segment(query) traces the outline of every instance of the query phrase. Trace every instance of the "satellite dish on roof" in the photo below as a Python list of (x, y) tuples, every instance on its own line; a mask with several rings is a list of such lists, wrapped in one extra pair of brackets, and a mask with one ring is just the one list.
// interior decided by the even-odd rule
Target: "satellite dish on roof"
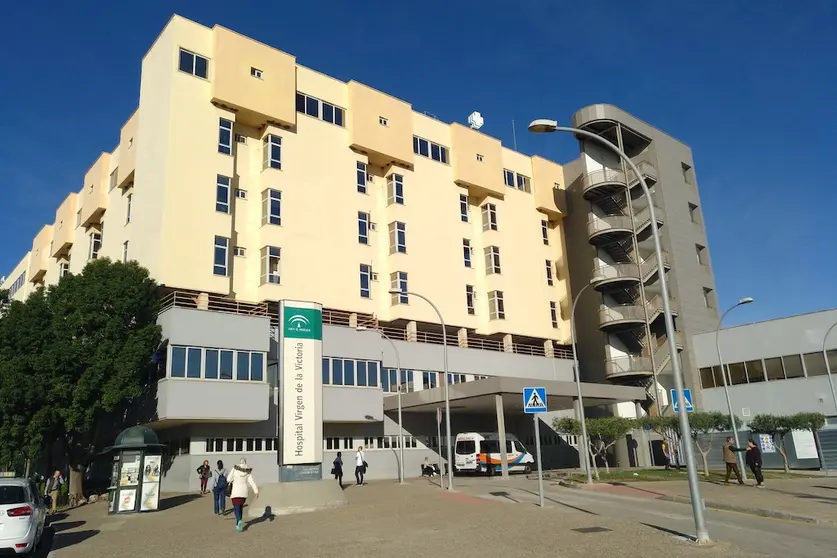
[(482, 127), (484, 123), (484, 119), (480, 113), (475, 111), (469, 115), (468, 120), (469, 125), (473, 129), (478, 130)]

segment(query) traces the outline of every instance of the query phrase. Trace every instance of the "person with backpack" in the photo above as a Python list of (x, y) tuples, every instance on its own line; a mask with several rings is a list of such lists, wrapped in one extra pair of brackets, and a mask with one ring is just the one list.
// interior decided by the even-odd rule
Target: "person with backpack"
[(224, 468), (222, 460), (217, 460), (217, 467), (213, 475), (213, 484), (212, 488), (214, 512), (217, 515), (224, 515), (228, 484), (227, 477), (228, 471)]
[(249, 494), (249, 489), (253, 490), (256, 500), (259, 496), (258, 486), (253, 478), (251, 466), (249, 467), (245, 458), (241, 458), (240, 462), (227, 475), (227, 482), (232, 486), (228, 488), (230, 495), (234, 510), (236, 522), (235, 527), (237, 532), (243, 532), (243, 507)]

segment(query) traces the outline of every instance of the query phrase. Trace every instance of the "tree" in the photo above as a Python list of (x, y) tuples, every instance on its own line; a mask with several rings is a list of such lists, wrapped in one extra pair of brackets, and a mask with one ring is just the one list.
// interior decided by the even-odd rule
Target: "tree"
[[(586, 420), (587, 433), (589, 438), (587, 451), (590, 457), (590, 462), (597, 480), (600, 478), (596, 457), (602, 457), (606, 470), (609, 474), (609, 464), (607, 458), (607, 452), (619, 440), (638, 427), (637, 420), (618, 417), (603, 417), (601, 418), (591, 418)], [(581, 436), (581, 427), (580, 422), (572, 418), (558, 418), (553, 421), (553, 428), (560, 433)]]
[(749, 426), (752, 431), (768, 435), (772, 437), (775, 446), (779, 452), (783, 460), (785, 473), (789, 472), (789, 467), (784, 440), (787, 434), (796, 429), (790, 416), (780, 416), (764, 414), (758, 414), (750, 421)]
[[(709, 477), (708, 456), (712, 448), (712, 433), (732, 430), (731, 421), (729, 415), (719, 412), (693, 412), (689, 417), (691, 429), (690, 436), (692, 441), (702, 456), (705, 476)], [(699, 438), (703, 434), (706, 438), (706, 448), (702, 446)], [(740, 427), (741, 423), (740, 419), (735, 416), (736, 428)]]
[(160, 327), (156, 323), (158, 308), (157, 285), (137, 263), (114, 263), (103, 259), (90, 262), (80, 275), (67, 275), (47, 292), (47, 302), (52, 314), (50, 333), (52, 343), (43, 354), (43, 364), (49, 378), (46, 402), (51, 407), (53, 424), (62, 434), (61, 438), (70, 464), (70, 497), (82, 498), (83, 493), (82, 481), (84, 468), (97, 449), (101, 448), (107, 426), (121, 423), (127, 409), (143, 392), (143, 387), (155, 377), (156, 366), (151, 359), (161, 341)]

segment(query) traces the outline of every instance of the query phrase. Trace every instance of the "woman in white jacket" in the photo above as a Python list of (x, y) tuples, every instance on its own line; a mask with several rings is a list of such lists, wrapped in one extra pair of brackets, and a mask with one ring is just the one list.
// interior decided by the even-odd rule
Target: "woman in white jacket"
[(239, 463), (227, 475), (228, 484), (231, 485), (230, 493), (231, 501), (233, 505), (236, 523), (236, 529), (239, 533), (243, 531), (243, 506), (249, 494), (250, 487), (254, 493), (256, 499), (258, 499), (259, 493), (257, 485), (252, 475), (252, 469), (248, 465), (246, 459), (242, 458)]

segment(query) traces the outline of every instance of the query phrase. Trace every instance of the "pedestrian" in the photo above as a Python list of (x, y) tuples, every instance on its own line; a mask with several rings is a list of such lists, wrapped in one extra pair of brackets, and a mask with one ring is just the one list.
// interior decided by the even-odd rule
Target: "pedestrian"
[(231, 500), (233, 505), (236, 523), (235, 525), (236, 531), (243, 532), (243, 507), (249, 494), (249, 488), (254, 492), (254, 498), (258, 500), (259, 494), (258, 487), (252, 475), (252, 468), (248, 466), (247, 462), (245, 458), (241, 458), (240, 462), (227, 475), (227, 482), (232, 485), (230, 492)]
[(343, 481), (342, 483), (343, 475), (343, 467), (342, 452), (338, 451), (336, 457), (333, 462), (332, 474), (338, 482), (341, 489), (343, 489)]
[(224, 468), (222, 460), (218, 460), (216, 464), (217, 467), (213, 475), (213, 484), (212, 488), (214, 513), (217, 515), (223, 515), (225, 512), (225, 506), (227, 486), (228, 486), (227, 475), (228, 471)]
[(364, 458), (363, 446), (359, 446), (357, 450), (356, 457), (355, 478), (356, 476), (357, 486), (363, 486), (364, 476), (366, 471), (367, 465)]
[(55, 514), (57, 510), (58, 501), (61, 487), (65, 482), (59, 470), (56, 470), (53, 475), (46, 481), (44, 489), (44, 495), (49, 498), (50, 512), (51, 514)]
[(671, 456), (667, 442), (664, 439), (661, 444), (661, 450), (663, 454), (664, 458), (665, 466), (665, 470), (669, 470), (671, 465)]
[(435, 477), (435, 470), (430, 462), (428, 457), (425, 457), (424, 461), (422, 465), (422, 476)]
[(760, 488), (764, 488), (764, 480), (762, 472), (762, 455), (761, 450), (757, 444), (751, 439), (749, 439), (745, 457), (746, 462), (753, 474), (757, 482), (756, 487)]
[(211, 468), (208, 460), (204, 460), (203, 464), (198, 467), (196, 471), (197, 471), (200, 481), (200, 492), (202, 495), (207, 493), (207, 484), (210, 477), (211, 479), (212, 473)]
[(728, 437), (723, 447), (723, 455), (726, 467), (725, 485), (729, 485), (730, 477), (733, 473), (737, 479), (739, 484), (743, 485), (744, 483), (741, 477), (735, 453), (746, 451), (746, 449), (738, 448), (733, 445), (733, 438)]

